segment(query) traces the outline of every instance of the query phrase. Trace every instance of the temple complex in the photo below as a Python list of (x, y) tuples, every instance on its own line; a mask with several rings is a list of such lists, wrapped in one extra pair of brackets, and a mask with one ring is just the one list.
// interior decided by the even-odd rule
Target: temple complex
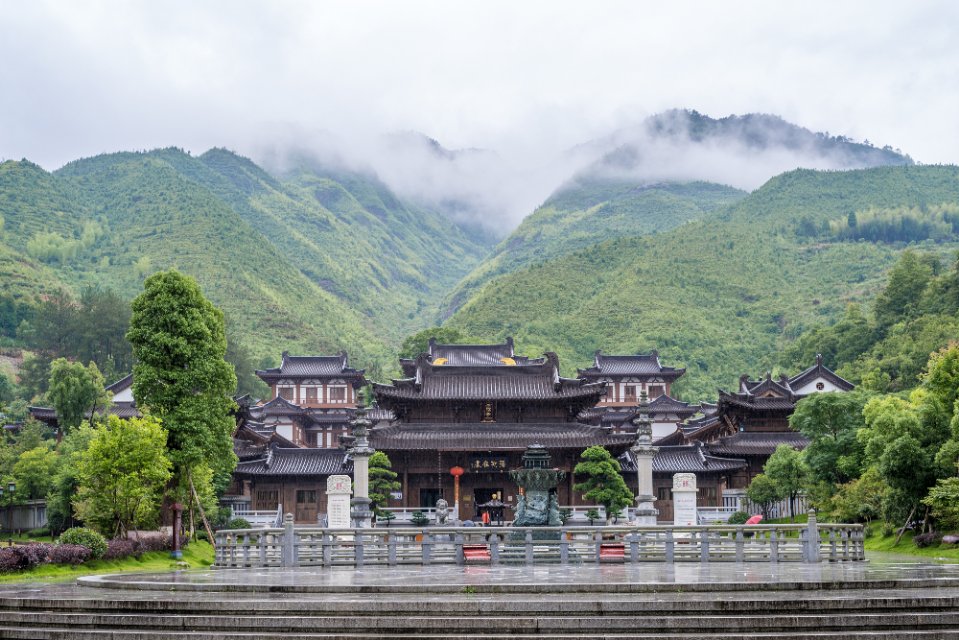
[[(556, 469), (566, 473), (554, 491), (556, 502), (564, 508), (588, 506), (574, 490), (574, 468), (584, 448), (601, 444), (619, 459), (628, 486), (637, 492), (635, 449), (638, 423), (650, 424), (656, 453), (652, 460), (654, 504), (661, 522), (672, 520), (672, 474), (696, 473), (699, 507), (720, 508), (733, 504), (779, 444), (801, 448), (808, 444), (802, 435), (791, 430), (787, 421), (797, 401), (809, 393), (850, 390), (852, 385), (824, 366), (820, 357), (813, 366), (792, 377), (752, 379), (743, 375), (736, 393), (721, 391), (717, 403), (690, 404), (671, 397), (672, 386), (686, 370), (662, 365), (656, 352), (632, 355), (606, 355), (597, 350), (591, 367), (578, 370), (578, 378), (561, 377), (559, 359), (552, 352), (536, 358), (516, 354), (512, 339), (487, 345), (445, 345), (430, 339), (426, 352), (399, 362), (404, 376), (387, 383), (372, 383), (370, 445), (388, 455), (402, 487), (391, 495), (388, 507), (410, 511), (432, 509), (441, 498), (451, 506), (453, 519), (479, 519), (482, 505), (501, 504), (507, 521), (513, 518), (519, 489), (508, 473), (522, 466), (522, 455), (531, 444), (548, 450)], [(235, 439), (239, 462), (227, 500), (256, 511), (275, 510), (278, 504), (288, 505), (297, 522), (312, 522), (326, 511), (325, 481), (331, 475), (352, 472), (352, 462), (341, 444), (357, 406), (358, 390), (367, 384), (363, 371), (350, 368), (347, 353), (330, 356), (292, 356), (284, 352), (280, 367), (256, 372), (272, 388), (269, 401), (240, 408)], [(642, 406), (644, 392), (652, 398)]]
[(560, 376), (558, 357), (551, 352), (537, 359), (516, 354), (511, 338), (504, 343), (492, 345), (442, 345), (430, 340), (428, 351), (413, 359), (401, 361), (405, 377), (388, 384), (373, 384), (373, 394), (380, 408), (393, 412), (394, 420), (383, 421), (371, 431), (372, 446), (387, 453), (400, 476), (402, 488), (390, 506), (413, 508), (432, 507), (440, 497), (459, 509), (459, 518), (470, 519), (480, 516), (477, 506), (498, 498), (510, 507), (516, 503), (517, 487), (507, 472), (522, 466), (522, 455), (529, 445), (542, 445), (550, 452), (555, 468), (566, 472), (565, 479), (555, 490), (560, 505), (584, 504), (573, 489), (572, 470), (585, 447), (602, 444), (616, 456), (628, 450), (635, 436), (579, 421), (579, 414), (599, 403), (606, 386), (601, 382)]

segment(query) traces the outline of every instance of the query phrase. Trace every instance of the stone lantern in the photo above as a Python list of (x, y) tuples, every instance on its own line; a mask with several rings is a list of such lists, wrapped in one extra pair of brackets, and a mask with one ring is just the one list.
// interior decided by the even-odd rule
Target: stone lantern
[(654, 507), (655, 497), (653, 487), (652, 464), (653, 459), (659, 448), (652, 446), (652, 425), (650, 420), (648, 398), (644, 389), (641, 393), (637, 415), (631, 420), (637, 429), (637, 438), (635, 444), (631, 447), (637, 468), (637, 488), (635, 518), (635, 524), (642, 526), (653, 526), (657, 524), (658, 510)]
[(367, 416), (366, 408), (359, 408), (356, 412), (354, 419), (350, 421), (353, 440), (352, 446), (348, 451), (353, 461), (353, 497), (351, 501), (351, 516), (354, 526), (359, 528), (371, 526), (372, 517), (371, 502), (369, 495), (369, 458), (376, 451), (370, 446), (369, 433), (372, 423)]

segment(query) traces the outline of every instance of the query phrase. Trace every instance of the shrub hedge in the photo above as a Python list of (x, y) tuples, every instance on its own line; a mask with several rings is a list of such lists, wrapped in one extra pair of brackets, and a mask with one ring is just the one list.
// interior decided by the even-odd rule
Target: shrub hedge
[(62, 544), (76, 544), (84, 546), (90, 549), (92, 557), (96, 559), (102, 558), (107, 549), (107, 541), (102, 535), (90, 529), (82, 527), (74, 527), (63, 532), (58, 540)]

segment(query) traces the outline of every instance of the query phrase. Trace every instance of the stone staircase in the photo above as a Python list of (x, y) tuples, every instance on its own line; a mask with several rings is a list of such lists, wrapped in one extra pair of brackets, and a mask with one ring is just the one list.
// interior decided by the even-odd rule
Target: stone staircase
[(683, 592), (677, 589), (648, 593), (516, 593), (474, 592), (467, 586), (461, 593), (429, 594), (390, 593), (264, 594), (213, 592), (128, 591), (71, 587), (60, 594), (44, 589), (0, 594), (0, 639), (67, 639), (106, 638), (118, 640), (259, 639), (459, 638), (648, 638), (684, 640), (703, 638), (840, 638), (848, 640), (871, 638), (914, 638), (959, 639), (959, 587), (770, 591), (757, 584), (756, 589), (734, 592)]

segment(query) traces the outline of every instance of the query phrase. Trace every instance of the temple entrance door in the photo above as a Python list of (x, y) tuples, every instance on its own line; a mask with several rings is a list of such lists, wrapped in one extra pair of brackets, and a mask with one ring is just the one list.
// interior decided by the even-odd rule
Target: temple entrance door
[(296, 522), (306, 522), (312, 524), (316, 524), (318, 515), (317, 494), (316, 490), (296, 490), (296, 500), (294, 516)]
[(431, 509), (436, 507), (436, 502), (443, 497), (443, 493), (441, 489), (431, 488), (421, 488), (419, 492), (420, 495), (419, 508), (425, 509), (427, 508)]
[(474, 491), (474, 518), (480, 518), (483, 510), (478, 506), (494, 499), (503, 500), (503, 488), (476, 488)]

